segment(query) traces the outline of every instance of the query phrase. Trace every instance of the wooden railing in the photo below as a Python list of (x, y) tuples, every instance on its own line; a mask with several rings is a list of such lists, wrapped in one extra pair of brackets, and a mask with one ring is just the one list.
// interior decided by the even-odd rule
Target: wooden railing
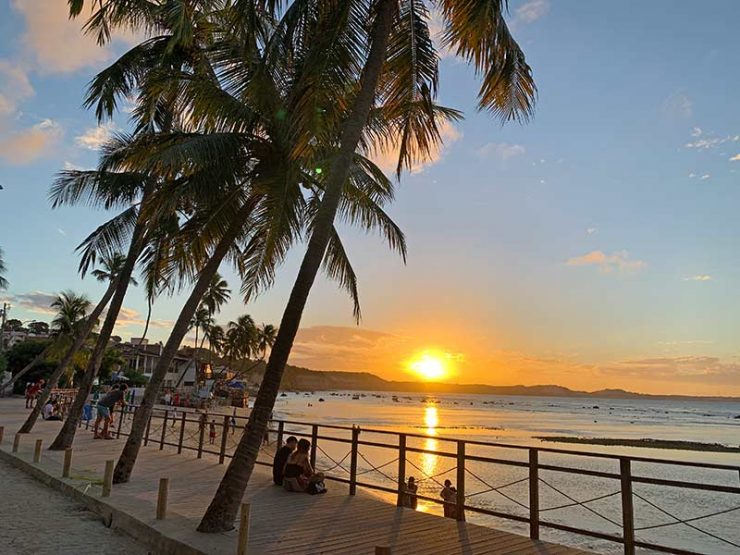
[[(527, 524), (530, 537), (537, 540), (543, 527), (621, 544), (625, 554), (633, 554), (637, 548), (688, 555), (700, 555), (697, 551), (638, 539), (635, 532), (679, 525), (686, 525), (734, 552), (740, 553), (740, 542), (697, 526), (696, 522), (709, 517), (731, 513), (740, 515), (740, 487), (724, 483), (678, 480), (635, 473), (635, 466), (710, 470), (731, 473), (732, 479), (740, 478), (740, 466), (643, 457), (636, 457), (564, 449), (536, 447), (434, 436), (433, 440), (454, 445), (454, 450), (427, 449), (412, 442), (431, 439), (428, 434), (402, 433), (388, 430), (321, 424), (275, 419), (269, 423), (270, 445), (281, 445), (287, 434), (311, 440), (310, 460), (313, 466), (317, 466), (318, 450), (322, 453), (323, 462), (334, 465), (324, 470), (327, 479), (348, 485), (350, 495), (355, 495), (358, 487), (394, 494), (400, 506), (408, 494), (405, 488), (409, 464), (422, 471), (411, 459), (414, 455), (431, 456), (454, 461), (456, 465), (445, 472), (455, 470), (457, 497), (453, 504), (418, 492), (415, 497), (426, 502), (454, 506), (457, 520), (465, 520), (467, 513), (476, 513)], [(246, 418), (159, 408), (148, 423), (144, 444), (157, 443), (160, 450), (167, 446), (176, 447), (179, 454), (184, 450), (195, 451), (200, 459), (204, 453), (218, 456), (220, 464), (229, 458), (241, 434), (235, 434), (249, 424)], [(636, 484), (731, 495), (735, 506), (688, 518), (680, 518), (654, 501), (634, 491)], [(611, 493), (580, 501), (543, 478), (543, 472), (611, 480), (619, 488)], [(542, 518), (545, 512), (577, 506), (621, 529), (619, 533), (589, 529)], [(492, 486), (473, 472), (472, 464), (498, 465), (527, 471), (524, 478), (498, 486)], [(471, 498), (494, 491), (526, 510), (524, 515), (473, 504)], [(636, 527), (634, 504), (636, 498), (672, 520), (665, 523)], [(543, 462), (545, 456), (564, 457), (573, 462), (596, 461), (618, 464), (618, 471)], [(603, 514), (589, 504), (619, 495), (622, 519), (617, 520)], [(542, 507), (541, 497), (542, 485), (566, 497), (570, 501), (560, 506)], [(370, 462), (362, 453), (363, 448), (391, 451), (397, 457), (381, 465)], [(505, 488), (528, 481), (528, 498), (526, 504), (505, 493)], [(127, 407), (115, 434), (126, 435), (134, 407)], [(476, 450), (502, 450), (524, 456), (506, 458), (486, 456)], [(490, 487), (478, 492), (466, 493), (466, 481), (470, 477)], [(390, 486), (369, 482), (364, 477), (375, 471), (394, 483)], [(211, 421), (215, 418), (219, 443), (206, 443)], [(348, 449), (344, 457), (335, 457), (326, 452), (329, 447)], [(256, 463), (270, 467), (272, 453), (263, 450), (263, 457)], [(396, 476), (390, 476), (383, 470), (395, 462)], [(367, 462), (366, 468), (360, 471), (359, 458)], [(433, 475), (421, 478), (439, 483)], [(372, 440), (378, 436), (389, 440), (385, 441)]]

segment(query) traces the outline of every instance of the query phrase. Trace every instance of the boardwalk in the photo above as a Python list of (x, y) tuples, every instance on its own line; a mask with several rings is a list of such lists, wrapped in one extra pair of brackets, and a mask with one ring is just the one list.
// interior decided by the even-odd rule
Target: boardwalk
[[(354, 496), (347, 495), (347, 486), (330, 482), (330, 493), (320, 496), (290, 494), (272, 485), (270, 473), (263, 467), (257, 467), (244, 498), (252, 506), (248, 553), (298, 555), (307, 554), (372, 554), (376, 546), (389, 546), (394, 554), (477, 554), (496, 553), (527, 554), (574, 554), (583, 552), (467, 523), (461, 523), (424, 513), (398, 508), (361, 492)], [(199, 534), (193, 530), (214, 492), (225, 468), (210, 454), (199, 460), (188, 450), (179, 455), (174, 450), (152, 444), (143, 448), (131, 482), (114, 488), (113, 495), (105, 500), (111, 506), (202, 553), (215, 554), (235, 553), (237, 532), (211, 535)], [(100, 498), (100, 482), (105, 461), (116, 458), (124, 441), (93, 441), (90, 431), (79, 430), (75, 445), (70, 484), (94, 498)], [(26, 416), (22, 400), (3, 398), (0, 402), (0, 423), (5, 429), (5, 438), (1, 448), (6, 454), (10, 452), (14, 433)], [(48, 446), (61, 423), (39, 421), (33, 434), (23, 436), (18, 456), (25, 461), (31, 461), (34, 441), (39, 438)], [(154, 520), (158, 479), (167, 476), (170, 480), (168, 515), (165, 521)], [(44, 451), (39, 468), (49, 475), (60, 477), (63, 454)]]

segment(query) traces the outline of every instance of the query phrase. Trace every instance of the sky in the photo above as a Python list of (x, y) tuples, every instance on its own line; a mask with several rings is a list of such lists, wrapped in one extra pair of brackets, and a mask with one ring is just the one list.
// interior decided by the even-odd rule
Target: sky
[[(448, 382), (506, 385), (558, 384), (577, 389), (621, 388), (638, 392), (740, 396), (740, 258), (738, 254), (740, 231), (740, 120), (737, 22), (740, 18), (740, 2), (715, 0), (701, 4), (669, 0), (602, 2), (567, 0), (511, 0), (508, 20), (532, 67), (539, 90), (535, 116), (527, 125), (502, 124), (475, 109), (477, 82), (471, 68), (443, 51), (439, 103), (464, 110), (466, 120), (444, 129), (445, 144), (433, 159), (400, 178), (397, 199), (389, 211), (408, 237), (409, 255), (406, 265), (375, 236), (342, 227), (349, 256), (359, 276), (364, 319), (356, 327), (348, 298), (324, 277), (316, 282), (289, 362), (315, 369), (371, 372), (389, 379), (413, 379), (408, 367), (424, 353), (443, 361)], [(125, 112), (101, 128), (81, 104), (87, 82), (135, 41), (122, 35), (104, 50), (80, 32), (80, 22), (68, 22), (62, 0), (0, 0), (0, 248), (4, 249), (10, 287), (0, 297), (11, 304), (10, 318), (48, 320), (50, 297), (67, 288), (99, 298), (103, 286), (77, 275), (76, 245), (108, 215), (85, 207), (50, 208), (47, 195), (55, 173), (64, 168), (93, 168), (100, 146), (111, 132), (128, 124)], [(247, 312), (259, 322), (278, 324), (305, 246), (299, 245), (281, 268), (274, 288), (246, 307), (238, 297), (238, 278), (230, 267), (221, 268), (235, 295), (217, 318), (223, 324)], [(126, 339), (140, 335), (147, 306), (140, 288), (129, 292), (115, 332)], [(156, 301), (150, 339), (164, 341), (184, 299), (180, 294)]]

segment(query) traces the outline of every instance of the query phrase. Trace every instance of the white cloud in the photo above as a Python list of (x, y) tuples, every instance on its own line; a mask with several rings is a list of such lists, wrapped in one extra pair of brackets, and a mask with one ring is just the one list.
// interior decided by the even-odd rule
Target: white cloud
[(10, 301), (11, 307), (14, 305), (20, 307), (33, 313), (46, 314), (55, 314), (55, 310), (50, 307), (51, 303), (55, 301), (57, 297), (56, 295), (40, 291), (34, 291), (27, 293), (13, 295), (3, 300)]
[(701, 282), (710, 281), (713, 279), (712, 276), (705, 274), (699, 274), (690, 277), (686, 277), (685, 276), (684, 281), (697, 281)]
[(586, 231), (588, 235), (592, 235), (598, 231), (597, 228), (593, 227), (590, 227), (586, 229)]
[(706, 180), (710, 178), (711, 176), (711, 174), (703, 174), (700, 178), (700, 180)]
[(19, 103), (24, 100), (34, 95), (34, 90), (29, 80), (25, 70), (19, 65), (6, 59), (0, 59), (0, 117), (6, 116), (10, 116), (16, 113)]
[(75, 142), (77, 146), (91, 150), (99, 150), (111, 137), (113, 133), (118, 128), (111, 122), (91, 128), (88, 128), (82, 135), (75, 137)]
[(503, 161), (506, 161), (510, 159), (524, 154), (526, 150), (524, 146), (518, 144), (500, 143), (489, 143), (476, 150), (477, 155), (482, 158), (496, 157)]
[(686, 143), (685, 146), (687, 148), (701, 150), (708, 150), (729, 142), (735, 142), (740, 141), (740, 135), (729, 135), (721, 137), (703, 134), (702, 138), (697, 138), (701, 135), (692, 134), (691, 136), (696, 138), (697, 140)]
[(733, 156), (728, 160), (732, 161), (740, 161), (740, 153), (737, 154)]
[(662, 104), (662, 110), (665, 115), (675, 118), (689, 118), (693, 113), (693, 104), (690, 98), (685, 94), (680, 92), (676, 92), (667, 97)]
[(693, 137), (697, 137), (701, 136), (703, 132), (701, 128), (697, 127), (694, 127), (691, 133), (692, 138)]
[[(410, 173), (416, 174), (437, 163), (444, 157), (445, 151), (449, 146), (462, 138), (463, 134), (452, 123), (445, 121), (440, 127), (440, 132), (442, 143), (433, 149), (426, 157), (416, 160), (410, 169)], [(399, 154), (400, 148), (397, 142), (386, 148), (373, 153), (370, 157), (375, 164), (386, 174), (391, 174), (395, 172)]]
[(549, 0), (530, 0), (515, 10), (516, 20), (525, 23), (531, 23), (539, 19), (544, 16), (549, 12), (550, 6)]
[(627, 250), (617, 251), (609, 255), (600, 250), (594, 250), (584, 255), (571, 258), (566, 261), (566, 265), (571, 266), (596, 266), (604, 273), (610, 273), (616, 270), (622, 272), (634, 272), (644, 269), (647, 265), (646, 261), (636, 260), (630, 260)]
[(24, 164), (50, 153), (63, 134), (62, 127), (51, 119), (46, 119), (29, 128), (8, 133), (6, 138), (0, 139), (0, 157), (10, 164)]

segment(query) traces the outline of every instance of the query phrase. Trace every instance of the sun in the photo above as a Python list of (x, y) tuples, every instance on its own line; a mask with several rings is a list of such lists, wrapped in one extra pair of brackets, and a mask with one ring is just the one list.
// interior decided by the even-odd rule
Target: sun
[(449, 373), (444, 356), (432, 352), (426, 351), (413, 358), (408, 362), (408, 369), (418, 377), (427, 381), (436, 381), (445, 378)]

